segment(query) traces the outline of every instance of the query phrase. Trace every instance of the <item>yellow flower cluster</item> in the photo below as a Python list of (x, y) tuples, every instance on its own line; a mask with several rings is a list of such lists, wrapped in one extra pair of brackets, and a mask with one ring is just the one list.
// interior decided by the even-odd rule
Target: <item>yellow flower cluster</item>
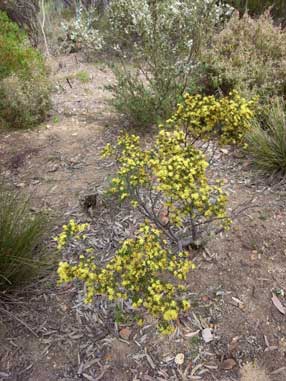
[(220, 144), (242, 144), (246, 133), (250, 128), (257, 102), (257, 97), (249, 101), (242, 97), (235, 90), (226, 97), (216, 99), (214, 96), (206, 96), (185, 94), (183, 103), (178, 105), (177, 112), (166, 122), (171, 126), (182, 128), (183, 125), (186, 129), (185, 132), (192, 138), (205, 140), (209, 140), (214, 138), (218, 140)]
[(206, 175), (206, 170), (208, 164), (203, 153), (192, 145), (184, 144), (186, 143), (184, 131), (179, 129), (171, 131), (161, 128), (156, 143), (156, 152), (153, 159), (147, 164), (152, 165), (152, 172), (156, 179), (155, 190), (162, 193), (165, 201), (165, 206), (168, 210), (170, 222), (179, 227), (183, 227), (186, 223), (186, 219), (190, 218), (194, 221), (205, 219), (208, 220), (214, 218), (222, 220), (226, 227), (229, 223), (225, 212), (226, 202), (227, 200), (226, 195), (218, 185), (210, 185)]
[[(131, 187), (142, 186), (147, 186), (149, 182), (146, 165), (150, 160), (150, 152), (140, 149), (140, 140), (139, 136), (126, 134), (118, 138), (117, 147), (120, 154), (115, 156), (121, 168), (118, 172), (118, 176), (112, 179), (112, 186), (109, 190), (113, 193), (120, 192), (120, 198), (122, 201), (129, 196), (128, 185), (125, 181), (127, 176)], [(103, 151), (103, 157), (107, 157), (117, 151), (108, 144)], [(135, 202), (134, 207), (138, 206)]]
[(156, 200), (160, 199), (164, 209), (168, 210), (168, 221), (178, 228), (184, 227), (191, 218), (194, 222), (206, 223), (204, 222), (214, 219), (226, 229), (231, 221), (227, 218), (226, 209), (227, 198), (218, 183), (214, 185), (209, 184), (206, 173), (208, 164), (203, 153), (193, 145), (186, 144), (184, 131), (179, 129), (170, 130), (161, 128), (154, 145), (151, 149), (141, 150), (139, 137), (132, 135), (126, 135), (119, 138), (117, 148), (120, 153), (117, 158), (119, 165), (117, 175), (112, 181), (111, 192), (119, 194), (122, 201), (128, 197), (134, 207), (142, 207), (142, 200), (139, 196), (143, 193), (153, 195)]
[(87, 224), (77, 224), (74, 219), (71, 219), (67, 225), (63, 225), (63, 231), (60, 233), (61, 234), (53, 239), (57, 242), (57, 246), (58, 250), (60, 250), (66, 245), (68, 241), (71, 237), (75, 237), (77, 239), (83, 238), (85, 237), (81, 235), (82, 231), (83, 233), (89, 225)]
[(161, 331), (167, 333), (172, 330), (173, 322), (178, 319), (179, 312), (189, 310), (190, 302), (182, 297), (187, 288), (182, 282), (186, 280), (187, 275), (195, 266), (188, 258), (188, 253), (183, 252), (178, 256), (172, 256), (165, 247), (167, 242), (162, 239), (160, 231), (147, 224), (142, 225), (135, 238), (124, 241), (121, 247), (105, 267), (99, 267), (95, 265), (93, 259), (81, 256), (78, 264), (72, 265), (66, 262), (60, 262), (58, 272), (60, 283), (67, 282), (77, 279), (85, 283), (87, 303), (91, 302), (95, 295), (105, 295), (110, 300), (122, 299), (131, 301), (133, 308), (139, 311), (145, 310), (158, 319)]
[[(121, 201), (128, 198), (134, 207), (139, 208), (146, 217), (150, 218), (150, 214), (156, 214), (156, 206), (153, 202), (154, 199), (161, 202), (161, 209), (168, 210), (168, 222), (178, 228), (182, 228), (192, 220), (192, 226), (206, 226), (207, 222), (216, 221), (216, 227), (225, 229), (229, 227), (230, 221), (226, 213), (226, 206), (227, 198), (221, 187), (220, 181), (211, 185), (206, 174), (208, 163), (204, 153), (192, 142), (216, 139), (221, 144), (239, 144), (243, 142), (244, 135), (250, 127), (251, 120), (254, 116), (255, 100), (247, 101), (234, 91), (227, 97), (217, 99), (212, 96), (206, 96), (185, 94), (183, 103), (179, 104), (176, 112), (160, 129), (154, 144), (150, 149), (141, 149), (139, 136), (125, 134), (119, 138), (116, 147), (107, 146), (104, 153), (107, 156), (115, 153), (119, 168), (116, 176), (112, 181), (111, 192), (120, 194)], [(148, 216), (148, 203), (154, 208)], [(141, 198), (143, 193), (150, 195), (147, 202), (145, 196)]]

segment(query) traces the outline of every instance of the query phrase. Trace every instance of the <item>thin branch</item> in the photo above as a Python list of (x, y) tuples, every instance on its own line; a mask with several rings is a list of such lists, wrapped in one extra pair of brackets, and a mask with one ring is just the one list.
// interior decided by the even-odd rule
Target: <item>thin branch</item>
[(0, 312), (2, 312), (6, 314), (20, 323), (31, 332), (34, 336), (38, 338), (39, 337), (37, 333), (25, 322), (23, 320), (19, 318), (14, 314), (13, 314), (4, 308), (0, 307)]
[(41, 29), (44, 40), (45, 47), (46, 49), (46, 53), (48, 57), (49, 55), (49, 50), (46, 36), (45, 31), (45, 23), (46, 19), (45, 8), (44, 0), (41, 0), (42, 19), (41, 25)]

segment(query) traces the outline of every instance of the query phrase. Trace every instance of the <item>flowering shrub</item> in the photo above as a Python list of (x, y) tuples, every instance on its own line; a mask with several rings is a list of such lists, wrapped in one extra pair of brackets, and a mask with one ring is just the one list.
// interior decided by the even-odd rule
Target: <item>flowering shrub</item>
[(188, 0), (183, 1), (169, 0), (158, 1), (140, 0), (113, 0), (107, 11), (107, 25), (105, 36), (105, 41), (116, 53), (120, 59), (120, 63), (114, 67), (114, 73), (117, 80), (116, 84), (110, 87), (114, 95), (114, 105), (119, 112), (123, 114), (136, 126), (147, 127), (161, 119), (166, 119), (173, 111), (178, 101), (188, 86), (192, 71), (197, 63), (202, 49), (219, 23), (222, 16), (229, 13), (232, 9), (219, 6), (214, 1)]
[(78, 239), (85, 238), (85, 236), (81, 234), (85, 231), (88, 226), (88, 224), (77, 224), (74, 219), (71, 219), (67, 225), (63, 225), (63, 230), (61, 234), (57, 237), (55, 239), (56, 243), (57, 241), (57, 246), (58, 250), (61, 250), (67, 243), (70, 238), (75, 237)]
[(116, 158), (119, 168), (116, 176), (112, 181), (111, 192), (120, 194), (121, 200), (130, 199), (134, 207), (155, 224), (166, 236), (169, 240), (177, 245), (179, 250), (190, 245), (201, 245), (206, 238), (229, 227), (230, 221), (226, 212), (226, 204), (227, 198), (220, 186), (220, 182), (210, 183), (207, 177), (206, 171), (208, 164), (207, 158), (199, 147), (203, 148), (203, 142), (215, 137), (220, 144), (238, 144), (243, 142), (243, 137), (250, 127), (250, 122), (253, 116), (254, 101), (247, 101), (235, 93), (231, 96), (217, 100), (213, 97), (206, 97), (186, 95), (184, 103), (178, 105), (177, 113), (164, 124), (160, 126), (160, 131), (152, 148), (143, 150), (140, 146), (139, 136), (125, 135), (118, 139), (117, 145), (114, 149), (109, 145), (105, 148), (104, 155), (116, 154)]
[[(112, 258), (104, 267), (97, 264), (95, 258), (82, 254), (76, 264), (61, 261), (58, 270), (61, 282), (69, 282), (77, 278), (85, 283), (86, 295), (86, 302), (91, 302), (95, 295), (104, 295), (111, 301), (121, 299), (128, 301), (137, 312), (146, 311), (158, 319), (161, 332), (170, 333), (180, 313), (189, 309), (190, 305), (185, 296), (186, 288), (184, 283), (190, 270), (195, 266), (189, 258), (188, 247), (201, 245), (203, 240), (228, 228), (231, 222), (226, 210), (227, 194), (221, 189), (221, 182), (217, 181), (212, 184), (208, 179), (206, 171), (208, 164), (206, 156), (194, 143), (200, 139), (205, 141), (214, 138), (221, 144), (243, 142), (242, 136), (248, 129), (253, 113), (254, 102), (245, 100), (236, 93), (217, 101), (214, 97), (185, 96), (185, 102), (179, 105), (176, 113), (166, 124), (162, 125), (153, 146), (147, 149), (141, 149), (139, 136), (127, 134), (119, 138), (115, 148), (108, 144), (104, 150), (105, 157), (114, 154), (119, 167), (117, 175), (112, 181), (111, 191), (120, 195), (121, 200), (129, 199), (131, 203), (146, 219), (134, 238), (126, 240)], [(78, 225), (72, 220), (57, 239), (59, 249), (62, 249), (71, 235), (81, 233), (86, 225)]]
[(251, 127), (251, 122), (254, 116), (254, 112), (258, 98), (256, 97), (249, 101), (240, 96), (238, 92), (234, 91), (227, 96), (217, 99), (213, 96), (191, 95), (187, 93), (184, 97), (184, 103), (179, 104), (177, 111), (167, 122), (171, 127), (179, 123), (179, 129), (183, 123), (187, 130), (189, 137), (194, 141), (199, 139), (205, 141), (212, 139), (217, 139), (220, 145), (231, 144), (242, 144), (245, 136)]
[[(67, 262), (60, 262), (58, 272), (60, 279), (60, 283), (67, 282), (77, 279), (84, 282), (86, 290), (86, 302), (90, 303), (95, 295), (104, 295), (111, 301), (121, 299), (130, 301), (134, 310), (138, 312), (145, 310), (159, 320), (159, 328), (161, 332), (170, 333), (173, 329), (173, 322), (177, 320), (180, 311), (187, 311), (190, 307), (189, 301), (184, 298), (184, 293), (187, 289), (183, 283), (186, 279), (188, 272), (195, 266), (188, 258), (188, 253), (182, 252), (175, 256), (166, 249), (167, 242), (162, 239), (160, 231), (146, 224), (141, 226), (136, 237), (125, 241), (112, 259), (103, 267), (95, 265), (95, 259), (81, 254), (79, 263), (72, 265)], [(68, 229), (64, 228), (62, 235), (58, 240), (61, 249), (66, 242), (66, 238), (71, 235), (66, 234)], [(78, 226), (72, 222), (73, 229), (68, 231), (82, 231), (82, 225)]]

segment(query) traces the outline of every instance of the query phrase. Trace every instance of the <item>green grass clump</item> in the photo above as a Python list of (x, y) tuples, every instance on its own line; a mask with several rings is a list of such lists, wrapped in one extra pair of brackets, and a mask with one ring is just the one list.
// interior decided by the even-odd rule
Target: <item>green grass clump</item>
[(284, 177), (286, 174), (286, 106), (284, 101), (280, 99), (276, 99), (269, 107), (269, 112), (263, 124), (257, 121), (251, 131), (247, 136), (248, 150), (251, 155), (253, 163), (258, 169), (269, 175)]
[(46, 218), (42, 215), (34, 215), (30, 212), (28, 202), (17, 194), (8, 190), (2, 185), (0, 185), (0, 290), (6, 290), (24, 283), (28, 281), (31, 277), (37, 273), (42, 266), (40, 259), (40, 255), (46, 230), (47, 223)]
[(85, 83), (89, 82), (90, 81), (90, 77), (88, 72), (86, 71), (80, 71), (75, 74), (75, 78), (79, 80), (80, 82)]

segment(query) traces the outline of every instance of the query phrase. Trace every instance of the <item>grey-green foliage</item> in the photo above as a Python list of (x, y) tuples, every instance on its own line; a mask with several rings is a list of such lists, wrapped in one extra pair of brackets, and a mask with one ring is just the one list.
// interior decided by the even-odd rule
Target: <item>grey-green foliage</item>
[(214, 31), (225, 12), (231, 12), (229, 8), (225, 9), (217, 5), (215, 1), (187, 0), (181, 2), (174, 0), (113, 0), (106, 14), (107, 22), (105, 41), (119, 56), (120, 63), (113, 69), (118, 83), (112, 87), (115, 107), (137, 126), (147, 126), (155, 122), (157, 118), (164, 118), (168, 117), (184, 92), (187, 88), (192, 71), (199, 59), (202, 47), (206, 45), (209, 37)]
[(99, 22), (101, 18), (96, 8), (90, 8), (86, 9), (81, 5), (79, 5), (76, 10), (75, 16), (72, 18), (61, 23), (61, 28), (63, 35), (63, 41), (61, 41), (61, 49), (68, 52), (81, 51), (89, 61), (94, 59), (99, 51), (103, 49), (102, 39), (103, 39), (101, 27)]
[(29, 203), (17, 194), (8, 190), (0, 183), (0, 289), (5, 290), (9, 288), (14, 287), (26, 281), (39, 270), (42, 265), (39, 254), (43, 245), (43, 241), (47, 226), (46, 218), (42, 215), (33, 215), (29, 210)]

